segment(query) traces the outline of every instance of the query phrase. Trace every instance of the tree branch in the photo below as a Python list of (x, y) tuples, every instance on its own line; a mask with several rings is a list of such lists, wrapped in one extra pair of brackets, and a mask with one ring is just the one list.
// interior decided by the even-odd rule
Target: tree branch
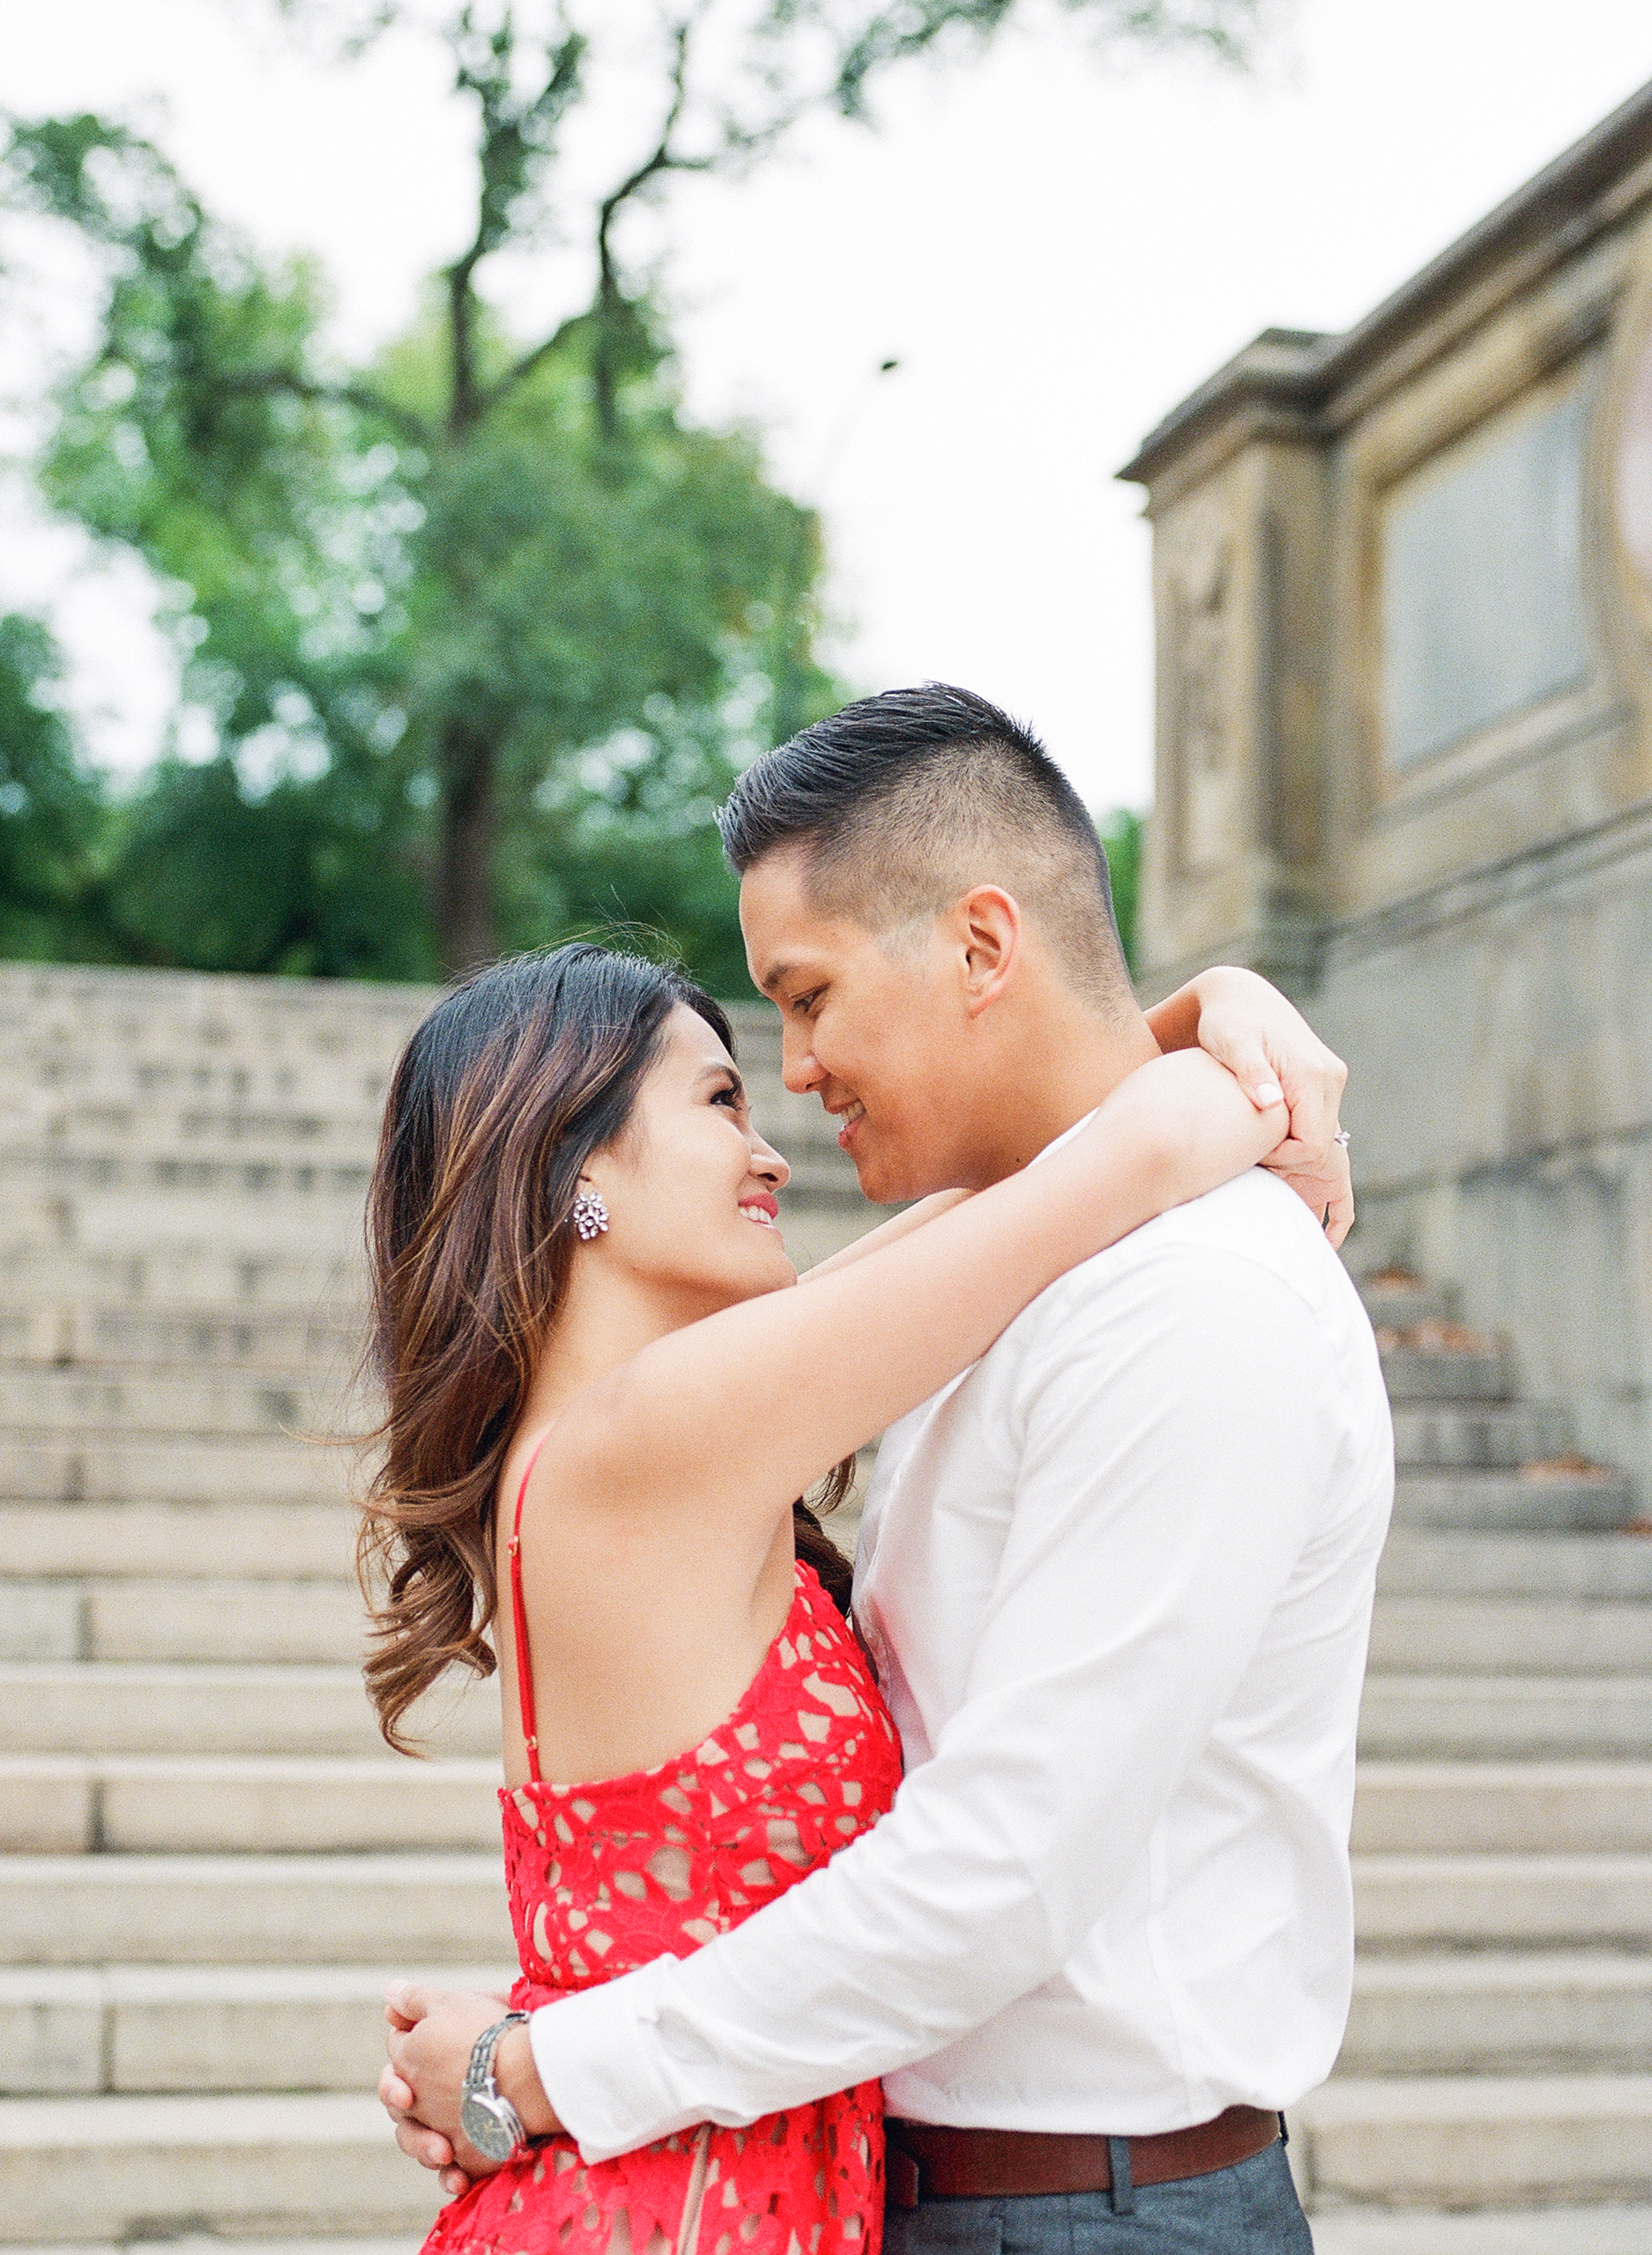
[(566, 317), (552, 334), (525, 352), (480, 397), (479, 416), (485, 417), (513, 391), (562, 350), (589, 315), (583, 313)]
[(413, 443), (428, 448), (432, 434), (421, 418), (366, 385), (355, 383), (331, 384), (307, 377), (291, 369), (272, 368), (212, 378), (212, 389), (230, 396), (265, 397), (279, 392), (313, 404), (347, 406), (387, 421)]
[(478, 308), (473, 280), (476, 267), (510, 235), (514, 208), (532, 186), (537, 167), (552, 151), (557, 126), (579, 93), (585, 40), (562, 19), (562, 36), (548, 51), (549, 66), (544, 85), (531, 101), (516, 95), (511, 79), (517, 33), (509, 10), (489, 37), (478, 33), (469, 0), (450, 34), (458, 59), (456, 89), (476, 97), (481, 110), (480, 175), (477, 227), (471, 244), (447, 270), (452, 382), (448, 419), (450, 430), (458, 434), (470, 428), (486, 409), (476, 382), (475, 339)]

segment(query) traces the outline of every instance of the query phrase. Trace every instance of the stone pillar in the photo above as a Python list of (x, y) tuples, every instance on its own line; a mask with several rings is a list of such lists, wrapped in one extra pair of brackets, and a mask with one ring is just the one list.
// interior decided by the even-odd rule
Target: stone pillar
[(1326, 910), (1322, 666), (1327, 644), (1328, 480), (1324, 441), (1303, 401), (1303, 376), (1322, 339), (1276, 330), (1264, 334), (1213, 381), (1194, 443), (1182, 428), (1152, 435), (1123, 475), (1148, 484), (1147, 512), (1153, 524), (1157, 676), (1155, 811), (1148, 830), (1140, 945), (1148, 986), (1160, 993), (1215, 957), (1249, 963), (1294, 991), (1311, 984)]
[(1157, 782), (1141, 904), (1143, 987), (1157, 995), (1212, 959), (1247, 961), (1294, 991), (1348, 1061), (1360, 1220), (1350, 1253), (1359, 1270), (1397, 1260), (1457, 1288), (1470, 1321), (1512, 1333), (1527, 1388), (1567, 1406), (1586, 1451), (1632, 1470), (1652, 1508), (1652, 87), (1645, 89), (1342, 337), (1268, 331), (1164, 420), (1122, 474), (1144, 485), (1154, 532), (1158, 666)]

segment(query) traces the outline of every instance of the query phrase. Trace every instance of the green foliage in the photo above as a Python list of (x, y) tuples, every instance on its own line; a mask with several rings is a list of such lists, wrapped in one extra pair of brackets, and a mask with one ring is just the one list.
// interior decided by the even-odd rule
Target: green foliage
[(437, 978), (439, 968), (419, 863), (388, 830), (398, 812), (343, 766), (310, 779), (284, 775), (263, 796), (249, 793), (232, 757), (222, 755), (199, 765), (164, 760), (123, 815), (117, 852), (105, 887), (108, 923), (131, 960), (211, 971), (421, 980)]
[[(357, 381), (317, 374), (320, 294), (304, 269), (271, 275), (211, 224), (154, 151), (82, 119), (19, 130), (12, 163), (38, 208), (71, 221), (112, 256), (100, 351), (67, 387), (41, 480), (60, 510), (142, 555), (170, 592), (188, 697), (210, 715), (223, 749), (204, 766), (166, 761), (124, 816), (105, 896), (115, 947), (138, 959), (214, 968), (398, 978), (432, 976), (442, 957), (428, 885), (456, 741), (486, 741), (502, 808), (495, 872), (501, 942), (535, 945), (594, 921), (642, 922), (672, 934), (695, 970), (739, 992), (742, 958), (702, 770), (726, 788), (739, 761), (832, 704), (836, 692), (810, 654), (811, 591), (822, 562), (813, 518), (769, 486), (753, 440), (685, 425), (650, 309), (630, 308), (623, 446), (608, 444), (590, 413), (589, 331), (577, 325), (462, 433), (449, 428), (443, 388), (450, 333), (433, 317)], [(473, 334), (478, 379), (496, 385), (511, 361), (506, 341), (480, 318)], [(611, 772), (599, 750), (620, 734), (653, 755)]]
[(1119, 807), (1098, 824), (1109, 864), (1115, 919), (1131, 972), (1137, 969), (1137, 921), (1142, 852), (1145, 818), (1140, 811)]
[[(740, 940), (710, 812), (741, 763), (837, 701), (813, 650), (821, 545), (812, 516), (771, 487), (752, 437), (686, 422), (658, 303), (625, 277), (621, 239), (629, 210), (677, 175), (748, 167), (812, 109), (863, 115), (874, 77), (956, 40), (987, 41), (1014, 14), (1017, 0), (692, 0), (659, 22), (656, 120), (590, 213), (592, 299), (531, 346), (505, 336), (478, 290), (478, 270), (567, 226), (561, 137), (599, 71), (635, 75), (643, 49), (624, 12), (540, 0), (468, 0), (439, 20), (388, 0), (276, 0), (282, 13), (325, 25), (346, 56), (398, 21), (438, 40), (475, 124), (475, 227), (415, 330), (370, 369), (338, 366), (324, 349), (321, 277), (302, 260), (272, 268), (208, 213), (159, 149), (123, 125), (85, 115), (14, 125), (0, 166), (0, 196), (91, 245), (107, 281), (99, 345), (63, 390), (41, 480), (56, 508), (147, 562), (163, 587), (189, 703), (207, 716), (219, 748), (203, 765), (166, 759), (132, 801), (108, 807), (40, 695), (48, 656), (20, 627), (0, 651), (0, 708), (19, 811), (0, 811), (0, 947), (81, 950), (197, 966), (403, 979), (610, 922), (660, 929), (721, 992), (744, 990)], [(1106, 36), (1242, 52), (1259, 0), (1061, 0)], [(1116, 827), (1122, 921), (1134, 900), (1134, 837)]]
[(70, 728), (48, 701), (62, 666), (46, 629), (26, 617), (0, 616), (0, 954), (35, 960), (99, 958), (104, 954), (95, 882), (109, 818), (100, 779), (79, 764)]

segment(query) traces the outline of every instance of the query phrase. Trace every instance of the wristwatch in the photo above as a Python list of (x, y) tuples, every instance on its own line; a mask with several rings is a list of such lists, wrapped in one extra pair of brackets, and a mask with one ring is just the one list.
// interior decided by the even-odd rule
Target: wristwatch
[(499, 2091), (494, 2074), (494, 2058), (499, 2041), (512, 2026), (528, 2021), (527, 2012), (510, 2012), (476, 2039), (463, 2081), (460, 2122), (465, 2135), (475, 2150), (492, 2162), (508, 2162), (527, 2141), (525, 2127), (513, 2104)]

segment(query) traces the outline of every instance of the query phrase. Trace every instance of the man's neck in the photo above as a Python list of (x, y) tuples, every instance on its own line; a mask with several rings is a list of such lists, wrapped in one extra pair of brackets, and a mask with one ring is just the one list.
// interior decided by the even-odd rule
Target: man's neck
[(1126, 1022), (1104, 1021), (1087, 1012), (1065, 1015), (1060, 1023), (1038, 1025), (1022, 1058), (1009, 1058), (993, 1107), (993, 1127), (989, 1146), (981, 1152), (982, 1172), (972, 1187), (980, 1188), (1016, 1172), (1100, 1104), (1124, 1078), (1161, 1053), (1144, 1018), (1134, 1010)]

